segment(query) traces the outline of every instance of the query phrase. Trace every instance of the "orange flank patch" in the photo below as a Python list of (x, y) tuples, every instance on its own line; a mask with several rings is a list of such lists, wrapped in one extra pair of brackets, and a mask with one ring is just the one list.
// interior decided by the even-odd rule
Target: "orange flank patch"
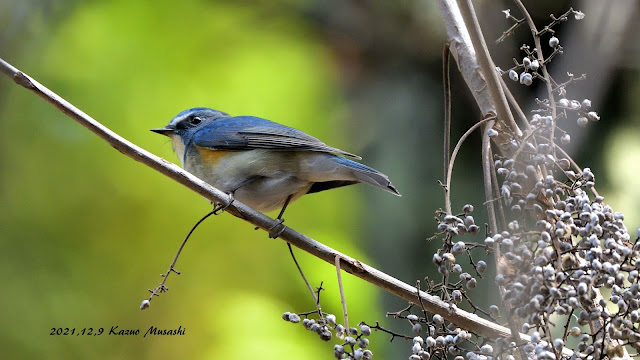
[(230, 153), (230, 151), (218, 150), (214, 150), (206, 148), (200, 147), (196, 145), (196, 149), (197, 148), (202, 159), (203, 163), (207, 164), (214, 165), (219, 161), (221, 157), (226, 155)]

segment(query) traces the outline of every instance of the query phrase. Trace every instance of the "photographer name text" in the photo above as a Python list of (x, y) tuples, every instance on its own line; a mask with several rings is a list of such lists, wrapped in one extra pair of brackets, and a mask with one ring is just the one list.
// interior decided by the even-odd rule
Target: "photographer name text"
[(113, 336), (136, 336), (143, 335), (143, 337), (152, 336), (162, 336), (185, 335), (187, 329), (180, 326), (178, 328), (170, 329), (161, 329), (155, 326), (151, 326), (144, 333), (139, 329), (125, 329), (118, 326), (111, 326), (110, 329), (101, 327), (97, 328), (51, 328), (50, 335), (71, 336), (100, 336), (104, 335)]

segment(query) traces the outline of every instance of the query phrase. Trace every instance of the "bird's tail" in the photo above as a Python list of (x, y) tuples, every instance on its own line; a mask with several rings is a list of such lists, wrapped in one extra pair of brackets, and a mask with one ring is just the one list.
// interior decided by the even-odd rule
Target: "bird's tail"
[(350, 169), (357, 180), (378, 187), (391, 193), (397, 196), (402, 196), (390, 181), (388, 176), (372, 168), (357, 162), (341, 157), (337, 157), (337, 161), (344, 166)]

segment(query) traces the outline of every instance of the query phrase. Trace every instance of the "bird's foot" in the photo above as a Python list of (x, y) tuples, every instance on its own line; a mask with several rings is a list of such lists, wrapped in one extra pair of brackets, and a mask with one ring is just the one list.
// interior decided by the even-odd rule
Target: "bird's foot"
[(232, 192), (227, 193), (228, 196), (229, 194), (230, 200), (226, 205), (218, 203), (217, 202), (214, 206), (213, 213), (214, 215), (218, 215), (219, 213), (224, 211), (231, 206), (231, 205), (235, 200), (234, 196)]
[(286, 225), (283, 225), (284, 220), (283, 218), (280, 218), (276, 219), (277, 223), (270, 228), (269, 229), (269, 238), (275, 239), (279, 237), (286, 229)]

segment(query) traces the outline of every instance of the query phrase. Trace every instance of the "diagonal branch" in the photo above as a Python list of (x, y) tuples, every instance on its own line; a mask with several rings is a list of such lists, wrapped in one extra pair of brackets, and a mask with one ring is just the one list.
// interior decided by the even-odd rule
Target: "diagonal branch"
[[(183, 185), (214, 203), (229, 204), (227, 212), (267, 231), (280, 223), (236, 200), (232, 202), (228, 195), (206, 183), (178, 166), (150, 153), (121, 137), (33, 79), (0, 58), (0, 71), (22, 86), (41, 97), (104, 140), (123, 154), (146, 165)], [(447, 320), (484, 337), (496, 338), (501, 337), (506, 338), (511, 336), (510, 330), (478, 316), (453, 307), (438, 298), (423, 291), (416, 292), (416, 288), (312, 239), (290, 228), (286, 227), (280, 236), (281, 239), (333, 265), (336, 257), (340, 257), (342, 269), (403, 299), (422, 306), (429, 312), (440, 314)], [(520, 334), (521, 340), (529, 342), (529, 336)]]

